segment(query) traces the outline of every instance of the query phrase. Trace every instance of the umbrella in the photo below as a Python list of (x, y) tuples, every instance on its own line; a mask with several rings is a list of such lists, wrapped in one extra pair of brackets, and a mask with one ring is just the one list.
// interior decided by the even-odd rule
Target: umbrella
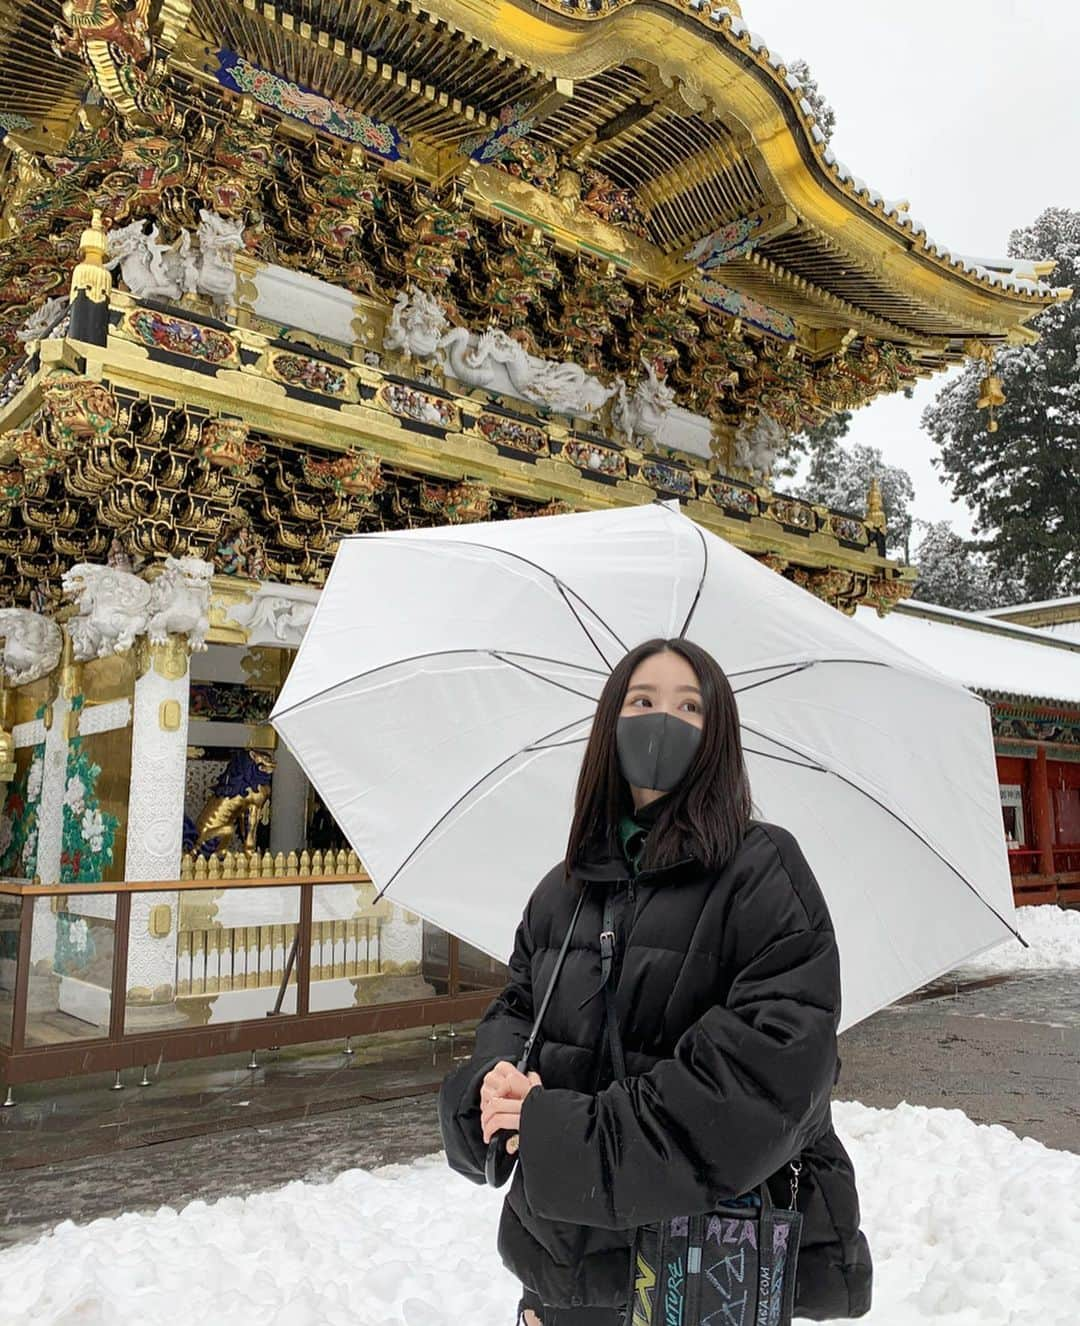
[(793, 832), (821, 886), (835, 926), (842, 964), (843, 1029), (1016, 932), (987, 703), (667, 506), (657, 505), (349, 537), (342, 541), (322, 595), (270, 719), (362, 859), (379, 891), (496, 958), (506, 959), (526, 900), (540, 878), (564, 856), (578, 769), (598, 696), (612, 667), (629, 648), (650, 637), (686, 635), (716, 656), (736, 693), (756, 815)]

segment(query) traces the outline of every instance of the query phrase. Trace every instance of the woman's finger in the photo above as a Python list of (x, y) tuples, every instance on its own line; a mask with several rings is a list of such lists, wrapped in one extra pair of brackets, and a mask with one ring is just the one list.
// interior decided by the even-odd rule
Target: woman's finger
[(503, 1130), (515, 1132), (519, 1131), (520, 1119), (519, 1113), (506, 1112), (494, 1114), (485, 1125), (483, 1131), (484, 1142), (488, 1143), (495, 1134)]

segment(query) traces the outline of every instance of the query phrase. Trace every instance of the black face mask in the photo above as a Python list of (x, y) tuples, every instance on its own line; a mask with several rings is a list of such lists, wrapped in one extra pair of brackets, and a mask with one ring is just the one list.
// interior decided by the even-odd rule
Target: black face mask
[(700, 743), (701, 729), (667, 712), (656, 712), (633, 716), (624, 716), (617, 720), (616, 741), (621, 771), (631, 786), (651, 790), (668, 791), (675, 787), (687, 772)]

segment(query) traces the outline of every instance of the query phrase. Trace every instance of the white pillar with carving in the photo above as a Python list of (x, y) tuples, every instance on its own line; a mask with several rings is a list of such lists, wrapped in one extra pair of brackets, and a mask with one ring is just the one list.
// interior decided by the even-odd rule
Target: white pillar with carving
[[(186, 638), (171, 635), (165, 644), (146, 645), (145, 664), (135, 685), (125, 878), (130, 881), (178, 879), (181, 865), (189, 699), (188, 650)], [(179, 895), (174, 891), (132, 894), (128, 970), (128, 1001), (133, 1006), (171, 1003), (174, 993)]]

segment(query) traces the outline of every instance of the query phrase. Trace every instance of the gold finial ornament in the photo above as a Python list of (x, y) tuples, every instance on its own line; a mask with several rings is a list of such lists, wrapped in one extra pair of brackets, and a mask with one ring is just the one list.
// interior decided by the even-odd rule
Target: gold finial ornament
[(877, 530), (884, 530), (887, 522), (878, 478), (876, 475), (871, 478), (866, 500), (865, 517), (866, 525)]
[(81, 260), (73, 271), (70, 290), (70, 301), (74, 302), (77, 294), (83, 292), (92, 303), (101, 303), (107, 300), (112, 286), (112, 275), (103, 263), (107, 252), (107, 238), (102, 213), (99, 209), (94, 209), (90, 224), (82, 233), (80, 240)]

